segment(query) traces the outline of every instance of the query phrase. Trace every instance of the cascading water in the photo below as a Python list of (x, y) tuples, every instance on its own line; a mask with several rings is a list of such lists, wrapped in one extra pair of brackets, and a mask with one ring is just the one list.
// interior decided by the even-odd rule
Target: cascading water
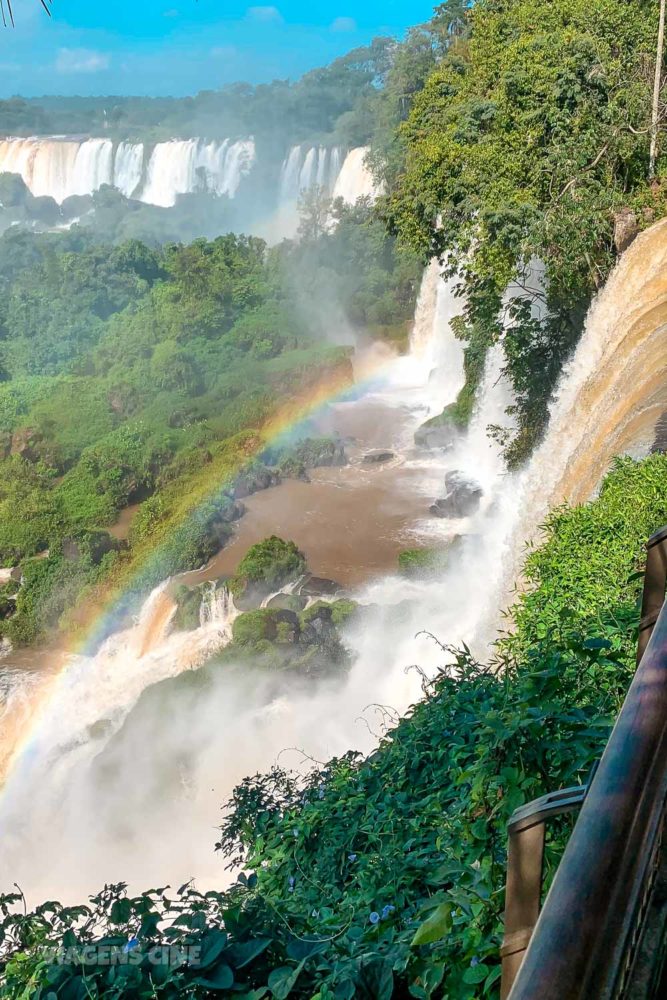
[(18, 173), (34, 195), (53, 197), (59, 204), (72, 195), (91, 194), (105, 184), (112, 185), (128, 197), (133, 196), (145, 202), (166, 207), (173, 205), (178, 194), (190, 193), (204, 188), (216, 194), (234, 197), (243, 179), (251, 171), (255, 153), (253, 140), (248, 140), (205, 143), (199, 140), (174, 140), (156, 144), (147, 163), (144, 144), (122, 142), (114, 149), (113, 141), (104, 139), (72, 140), (61, 138), (14, 138), (0, 141), (0, 172)]
[[(375, 658), (356, 667), (348, 679), (305, 690), (294, 680), (289, 691), (273, 677), (250, 671), (217, 670), (199, 689), (186, 682), (191, 668), (207, 653), (226, 644), (236, 610), (226, 590), (210, 588), (203, 603), (200, 628), (190, 633), (174, 633), (170, 583), (151, 593), (134, 628), (109, 638), (94, 658), (73, 658), (58, 680), (48, 679), (30, 749), (15, 761), (0, 806), (2, 871), (10, 871), (26, 888), (73, 897), (105, 879), (126, 878), (150, 881), (161, 872), (193, 874), (218, 881), (222, 878), (210, 849), (210, 827), (217, 809), (237, 781), (257, 768), (267, 767), (283, 747), (297, 742), (324, 752), (336, 752), (355, 744), (367, 747), (354, 721), (369, 701), (385, 700), (403, 709), (419, 691), (414, 679), (403, 676), (404, 659), (391, 672)], [(425, 402), (432, 362), (409, 357), (393, 360), (374, 389), (401, 422), (396, 444), (408, 446), (416, 427), (429, 409)], [(437, 293), (430, 312), (432, 336), (453, 341), (443, 310), (437, 311)], [(52, 850), (49, 870), (37, 855), (37, 831), (49, 823)], [(461, 386), (460, 356), (457, 374), (439, 404), (449, 402)], [(101, 762), (124, 761), (129, 742), (134, 746), (126, 766), (104, 768)], [(154, 698), (163, 699), (158, 727)], [(160, 684), (172, 679), (179, 691), (167, 685), (162, 695)], [(181, 780), (184, 767), (189, 772), (185, 787)]]
[(142, 182), (144, 158), (144, 144), (135, 144), (120, 142), (116, 151), (114, 167), (113, 183), (124, 196), (128, 198), (134, 197)]
[(354, 204), (359, 198), (368, 197), (373, 200), (379, 196), (382, 192), (366, 162), (369, 149), (365, 147), (361, 147), (351, 150), (348, 154), (336, 179), (332, 194), (333, 198), (342, 198), (347, 204)]
[[(243, 776), (268, 767), (285, 747), (301, 746), (319, 760), (354, 747), (364, 751), (374, 744), (367, 727), (356, 721), (369, 704), (387, 704), (400, 713), (420, 693), (419, 678), (404, 668), (416, 662), (429, 674), (441, 664), (442, 652), (418, 631), (427, 630), (445, 642), (481, 644), (495, 624), (508, 579), (527, 538), (533, 535), (548, 503), (566, 496), (581, 499), (593, 491), (613, 453), (632, 443), (667, 405), (667, 221), (636, 240), (592, 308), (581, 343), (562, 380), (547, 437), (524, 472), (507, 475), (485, 432), (512, 400), (502, 376), (501, 347), (489, 351), (480, 398), (468, 431), (448, 452), (424, 453), (410, 447), (410, 438), (419, 423), (452, 402), (461, 386), (461, 344), (451, 334), (449, 322), (457, 304), (451, 285), (439, 281), (435, 264), (426, 271), (409, 356), (392, 360), (370, 390), (397, 422), (388, 444), (402, 450), (403, 462), (419, 469), (429, 496), (448, 471), (464, 472), (482, 483), (485, 498), (476, 513), (455, 522), (432, 518), (415, 523), (415, 538), (443, 545), (463, 534), (440, 579), (423, 583), (387, 575), (354, 594), (368, 608), (362, 622), (345, 635), (357, 658), (349, 675), (314, 687), (246, 667), (189, 672), (208, 648), (224, 645), (234, 609), (224, 594), (210, 590), (199, 630), (174, 633), (166, 585), (152, 594), (136, 627), (109, 639), (94, 658), (74, 658), (43, 700), (28, 751), (15, 758), (0, 806), (0, 870), (28, 890), (30, 904), (46, 894), (74, 898), (106, 881), (125, 880), (144, 886), (161, 880), (197, 876), (201, 885), (220, 885), (226, 879), (211, 847), (218, 807)], [(44, 829), (49, 831), (50, 852), (47, 860), (42, 849)], [(296, 766), (298, 759), (281, 756), (282, 763)]]
[(82, 143), (77, 152), (74, 162), (71, 180), (67, 182), (71, 194), (78, 195), (83, 195), (99, 189), (103, 184), (114, 184), (114, 151), (113, 144), (110, 140), (92, 139)]
[[(181, 194), (204, 192), (233, 199), (242, 195), (241, 184), (253, 169), (257, 157), (253, 139), (216, 142), (194, 139), (159, 142), (150, 151), (144, 144), (97, 138), (82, 140), (60, 137), (0, 139), (0, 171), (19, 174), (33, 195), (51, 197), (60, 204), (72, 195), (90, 195), (104, 185), (112, 185), (125, 196), (161, 207), (172, 207)], [(267, 219), (256, 220), (250, 204), (249, 227), (272, 241), (295, 235), (298, 224), (298, 203), (302, 192), (318, 187), (327, 195), (334, 195), (353, 205), (360, 196), (377, 196), (378, 190), (365, 163), (366, 149), (353, 150), (343, 159), (339, 147), (315, 146), (294, 146), (281, 166), (275, 207)]]
[(331, 194), (340, 172), (341, 153), (339, 148), (322, 146), (307, 148), (299, 145), (293, 147), (282, 164), (280, 184), (280, 200), (283, 207), (297, 202), (302, 193), (317, 187), (327, 194)]

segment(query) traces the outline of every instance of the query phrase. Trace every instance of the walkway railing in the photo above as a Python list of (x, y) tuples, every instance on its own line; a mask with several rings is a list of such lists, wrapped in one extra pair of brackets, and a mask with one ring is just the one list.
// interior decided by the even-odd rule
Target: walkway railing
[[(662, 979), (667, 935), (667, 848), (663, 851), (667, 790), (667, 536), (667, 527), (649, 540), (638, 653), (638, 668), (600, 763), (587, 785), (551, 794), (514, 812), (509, 828), (509, 847), (501, 996), (513, 1000), (635, 1000), (667, 995)], [(580, 813), (540, 914), (545, 824), (553, 815), (579, 809)]]

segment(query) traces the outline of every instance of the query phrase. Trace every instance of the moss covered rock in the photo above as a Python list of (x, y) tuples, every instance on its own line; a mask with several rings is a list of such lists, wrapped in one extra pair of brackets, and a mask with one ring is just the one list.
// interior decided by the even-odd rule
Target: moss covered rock
[(304, 555), (293, 542), (283, 540), (276, 536), (272, 536), (250, 548), (239, 565), (236, 573), (229, 583), (230, 589), (242, 610), (250, 610), (258, 605), (262, 599), (304, 573), (306, 569), (306, 563)]

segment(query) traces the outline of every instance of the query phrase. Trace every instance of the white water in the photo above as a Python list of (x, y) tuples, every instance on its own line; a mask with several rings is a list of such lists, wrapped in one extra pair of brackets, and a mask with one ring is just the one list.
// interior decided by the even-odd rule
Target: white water
[(338, 175), (333, 188), (332, 198), (342, 198), (346, 203), (353, 204), (360, 198), (367, 197), (374, 201), (382, 192), (382, 187), (377, 185), (372, 173), (366, 164), (366, 160), (369, 150), (365, 147), (360, 147), (349, 152)]
[(340, 171), (341, 153), (337, 147), (306, 147), (299, 145), (292, 148), (282, 165), (280, 179), (280, 202), (284, 206), (297, 202), (303, 193), (317, 187), (325, 194), (331, 194)]
[(130, 198), (134, 196), (140, 187), (142, 181), (144, 157), (144, 144), (134, 144), (122, 142), (117, 147), (115, 158), (113, 183), (124, 196)]
[[(436, 496), (447, 470), (461, 470), (482, 484), (485, 496), (477, 513), (457, 523), (429, 518), (415, 521), (415, 541), (444, 541), (458, 533), (466, 536), (441, 580), (418, 583), (390, 575), (366, 586), (356, 598), (375, 607), (359, 629), (346, 635), (357, 656), (349, 677), (311, 688), (244, 669), (220, 668), (204, 681), (188, 670), (206, 650), (226, 643), (231, 606), (212, 593), (199, 630), (181, 636), (169, 632), (171, 610), (163, 587), (152, 594), (136, 627), (110, 639), (94, 659), (74, 659), (43, 706), (29, 749), (15, 760), (0, 807), (1, 877), (19, 881), (34, 904), (45, 894), (73, 899), (109, 880), (130, 879), (137, 887), (196, 876), (202, 886), (224, 884), (224, 873), (212, 850), (219, 807), (238, 780), (275, 762), (297, 767), (302, 761), (294, 746), (323, 761), (352, 747), (368, 751), (380, 724), (371, 705), (386, 705), (399, 714), (420, 694), (419, 677), (405, 668), (417, 663), (429, 676), (442, 664), (443, 653), (418, 630), (428, 630), (450, 644), (465, 641), (481, 651), (490, 638), (489, 623), (497, 622), (522, 550), (567, 475), (572, 458), (588, 452), (588, 466), (597, 462), (596, 478), (605, 470), (586, 442), (596, 421), (607, 436), (618, 409), (625, 362), (652, 344), (664, 391), (667, 369), (663, 332), (667, 314), (667, 234), (656, 247), (632, 248), (592, 310), (582, 341), (561, 385), (547, 438), (523, 473), (507, 475), (485, 428), (503, 420), (511, 397), (502, 376), (501, 347), (489, 351), (481, 393), (468, 431), (450, 452), (423, 453), (410, 446), (415, 427), (454, 399), (462, 381), (461, 347), (448, 326), (457, 305), (451, 286), (439, 281), (435, 266), (426, 270), (408, 357), (392, 360), (370, 391), (397, 413), (391, 446), (420, 472), (426, 498)], [(631, 305), (642, 299), (646, 279), (663, 282), (652, 301), (650, 322), (639, 323)], [(43, 850), (45, 829), (50, 843), (48, 861)], [(171, 678), (171, 683), (157, 689), (154, 682)]]
[[(173, 206), (178, 195), (204, 190), (234, 199), (244, 179), (252, 171), (256, 158), (255, 144), (251, 138), (237, 141), (208, 142), (200, 139), (174, 140), (158, 143), (151, 149), (140, 143), (119, 142), (97, 138), (81, 140), (64, 137), (33, 137), (0, 139), (0, 172), (19, 173), (33, 195), (53, 197), (60, 204), (69, 196), (92, 194), (104, 184), (114, 186), (126, 196), (163, 207)], [(343, 161), (340, 148), (295, 146), (286, 157), (280, 172), (278, 204), (285, 210), (296, 203), (302, 193), (315, 187), (353, 203), (361, 196), (377, 194), (372, 177), (363, 163), (367, 150), (352, 150)]]

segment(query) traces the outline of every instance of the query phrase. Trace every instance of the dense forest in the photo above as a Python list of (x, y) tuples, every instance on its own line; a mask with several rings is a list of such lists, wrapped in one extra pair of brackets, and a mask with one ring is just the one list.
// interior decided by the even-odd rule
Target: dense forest
[[(456, 328), (465, 345), (466, 386), (436, 421), (461, 428), (470, 419), (488, 348), (502, 341), (505, 373), (516, 391), (507, 426), (493, 427), (510, 467), (521, 466), (543, 435), (555, 384), (582, 331), (586, 309), (632, 236), (665, 214), (664, 156), (649, 178), (649, 135), (657, 10), (648, 0), (476, 0), (451, 0), (400, 43), (383, 39), (293, 83), (236, 87), (183, 100), (11, 100), (0, 105), (0, 131), (110, 131), (119, 136), (184, 134), (276, 136), (289, 120), (289, 141), (315, 136), (349, 145), (370, 143), (373, 168), (387, 187), (377, 204), (331, 205), (316, 197), (304, 200), (299, 238), (270, 248), (259, 239), (235, 235), (158, 246), (84, 231), (34, 234), (11, 228), (0, 239), (0, 565), (21, 565), (25, 584), (0, 589), (0, 633), (16, 644), (34, 642), (45, 629), (75, 629), (77, 607), (128, 585), (143, 593), (170, 573), (199, 566), (228, 538), (235, 475), (257, 473), (267, 425), (294, 395), (323, 378), (350, 379), (350, 349), (335, 336), (342, 324), (403, 347), (423, 267), (435, 254), (458, 283), (466, 309)], [(514, 626), (495, 643), (487, 663), (478, 663), (467, 648), (442, 647), (442, 670), (407, 716), (388, 728), (371, 756), (348, 753), (301, 777), (280, 768), (245, 779), (228, 803), (216, 846), (224, 863), (241, 870), (227, 892), (189, 885), (131, 895), (124, 884), (107, 886), (84, 906), (64, 907), (52, 901), (26, 913), (22, 894), (0, 898), (0, 996), (11, 998), (230, 996), (332, 1000), (498, 996), (507, 821), (515, 807), (552, 789), (583, 781), (604, 747), (635, 667), (643, 543), (667, 518), (667, 457), (655, 453), (640, 461), (619, 458), (592, 502), (552, 511), (524, 567), (526, 587), (508, 614)], [(296, 548), (277, 538), (249, 554), (234, 585), (305, 564)], [(196, 960), (151, 964), (147, 952), (166, 941), (175, 949), (198, 948)], [(233, 641), (250, 648), (271, 616), (242, 616)], [(88, 944), (116, 949), (124, 958), (113, 966), (85, 959)], [(562, 824), (547, 845), (547, 874), (554, 871), (568, 833)], [(123, 508), (140, 505), (126, 539), (109, 532)], [(224, 657), (206, 665), (199, 680), (225, 665)], [(221, 483), (215, 504), (200, 504)], [(355, 609), (338, 607), (341, 621)]]
[[(37, 236), (12, 228), (0, 240), (3, 291), (0, 309), (0, 565), (23, 567), (24, 587), (8, 582), (0, 593), (0, 633), (19, 645), (56, 626), (65, 612), (71, 625), (78, 603), (90, 597), (90, 588), (126, 580), (148, 551), (160, 552), (137, 584), (140, 593), (171, 573), (198, 567), (218, 549), (229, 532), (229, 504), (212, 505), (187, 529), (174, 529), (217, 482), (223, 492), (253, 453), (262, 451), (262, 428), (295, 396), (334, 376), (342, 388), (350, 380), (349, 347), (341, 346), (341, 328), (404, 342), (422, 270), (415, 255), (399, 249), (366, 203), (351, 208), (336, 206), (337, 227), (323, 233), (318, 224), (321, 205), (304, 206), (301, 240), (269, 250), (261, 240), (232, 235), (154, 249), (135, 241), (112, 247), (100, 245), (85, 231)], [(128, 539), (119, 540), (105, 531), (128, 505), (142, 503)]]

